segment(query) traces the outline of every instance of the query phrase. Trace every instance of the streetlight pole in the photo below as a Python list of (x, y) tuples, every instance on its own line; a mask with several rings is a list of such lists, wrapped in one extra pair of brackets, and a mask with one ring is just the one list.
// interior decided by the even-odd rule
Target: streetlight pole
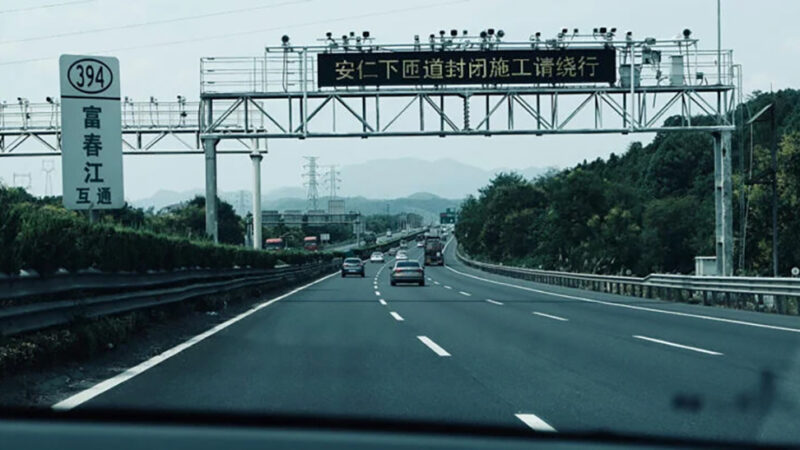
[[(761, 117), (764, 113), (769, 112), (771, 141), (770, 147), (771, 155), (771, 166), (768, 174), (772, 192), (772, 255), (772, 265), (774, 278), (778, 276), (778, 252), (779, 248), (778, 239), (778, 206), (777, 183), (777, 136), (775, 106), (774, 103), (770, 103), (753, 116), (746, 124), (752, 126), (754, 122), (759, 121)], [(763, 180), (764, 177), (759, 177), (759, 180), (751, 183), (755, 184), (766, 184)]]

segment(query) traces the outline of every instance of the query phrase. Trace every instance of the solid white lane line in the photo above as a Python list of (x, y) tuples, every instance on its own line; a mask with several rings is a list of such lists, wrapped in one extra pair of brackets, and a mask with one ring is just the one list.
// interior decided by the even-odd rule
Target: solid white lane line
[(680, 348), (693, 351), (711, 355), (718, 356), (723, 355), (723, 353), (713, 351), (695, 347), (679, 344), (673, 342), (657, 339), (639, 335), (633, 335), (634, 338), (661, 344), (673, 347)]
[(556, 320), (563, 321), (568, 321), (568, 319), (561, 317), (544, 313), (534, 311), (532, 314)]
[(376, 290), (375, 292), (374, 292), (376, 296), (380, 296), (380, 292)]
[(447, 285), (444, 285), (444, 288), (448, 289), (452, 289), (453, 288)]
[(550, 425), (541, 419), (537, 415), (526, 413), (528, 414), (515, 414), (516, 417), (532, 429), (536, 431), (547, 432), (555, 432), (556, 430)]
[(794, 328), (770, 325), (739, 320), (723, 318), (683, 312), (664, 310), (653, 308), (598, 300), (566, 294), (561, 294), (542, 290), (488, 279), (465, 273), (454, 269), (446, 265), (445, 268), (461, 275), (486, 282), (538, 293), (553, 296), (609, 306), (650, 312), (720, 322), (775, 330), (800, 333), (800, 328)]
[(467, 296), (471, 296), (471, 294), (463, 291), (459, 291), (460, 294)]
[(400, 321), (404, 321), (403, 317), (401, 316), (396, 312), (392, 311), (390, 313), (395, 320)]
[(322, 281), (339, 274), (338, 272), (334, 272), (273, 299), (258, 305), (204, 332), (193, 337), (188, 340), (169, 349), (119, 374), (67, 398), (53, 405), (53, 410), (69, 410), (78, 406), (85, 402), (146, 371), (207, 338), (270, 305)]
[(435, 286), (436, 285), (440, 285), (441, 284), (437, 281), (434, 281)]
[(450, 354), (437, 344), (429, 338), (425, 336), (417, 336), (418, 339), (438, 355), (442, 357), (447, 357), (451, 356)]
[(486, 299), (486, 301), (493, 304), (502, 306), (504, 303), (490, 299)]
[(379, 302), (381, 305), (386, 306), (387, 304), (387, 303), (384, 299), (380, 299)]

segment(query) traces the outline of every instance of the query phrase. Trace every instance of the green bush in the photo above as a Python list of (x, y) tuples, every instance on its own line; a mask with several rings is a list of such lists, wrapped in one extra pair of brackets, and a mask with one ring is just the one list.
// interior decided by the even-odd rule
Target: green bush
[(39, 204), (31, 197), (19, 196), (16, 190), (0, 187), (0, 272), (16, 273), (21, 269), (33, 269), (42, 274), (50, 274), (62, 267), (70, 271), (93, 268), (108, 272), (126, 271), (171, 270), (183, 267), (231, 268), (235, 267), (273, 268), (278, 260), (294, 265), (329, 260), (333, 254), (290, 250), (279, 252), (263, 252), (230, 245), (219, 245), (204, 241), (196, 241), (118, 226), (111, 223), (91, 224), (79, 214), (51, 204)]

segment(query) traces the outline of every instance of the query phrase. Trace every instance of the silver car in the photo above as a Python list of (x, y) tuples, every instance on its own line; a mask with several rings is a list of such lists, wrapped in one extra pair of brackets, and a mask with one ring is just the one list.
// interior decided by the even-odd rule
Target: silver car
[(425, 285), (424, 268), (416, 261), (405, 260), (396, 262), (390, 274), (390, 283), (393, 287), (398, 283), (414, 283), (423, 286)]

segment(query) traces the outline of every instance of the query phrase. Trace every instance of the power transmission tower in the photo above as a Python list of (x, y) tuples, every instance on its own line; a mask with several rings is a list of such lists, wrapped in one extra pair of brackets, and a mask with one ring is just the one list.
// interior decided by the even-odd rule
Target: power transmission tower
[(340, 172), (335, 165), (328, 165), (328, 171), (325, 176), (325, 182), (328, 186), (329, 196), (331, 200), (336, 199), (337, 197), (337, 192), (340, 188), (339, 184), (341, 183)]
[(13, 186), (18, 187), (23, 187), (26, 191), (30, 191), (32, 187), (32, 178), (30, 172), (24, 173), (18, 173), (14, 172), (13, 175)]
[(303, 174), (303, 176), (306, 180), (304, 184), (307, 188), (307, 198), (310, 211), (311, 210), (318, 210), (318, 192), (317, 169), (317, 163), (318, 157), (310, 156), (306, 156), (305, 159), (309, 162), (302, 167), (307, 170)]
[(52, 173), (55, 169), (55, 164), (54, 160), (49, 159), (47, 160), (43, 160), (41, 169), (44, 174), (45, 179), (44, 190), (44, 196), (53, 196)]

